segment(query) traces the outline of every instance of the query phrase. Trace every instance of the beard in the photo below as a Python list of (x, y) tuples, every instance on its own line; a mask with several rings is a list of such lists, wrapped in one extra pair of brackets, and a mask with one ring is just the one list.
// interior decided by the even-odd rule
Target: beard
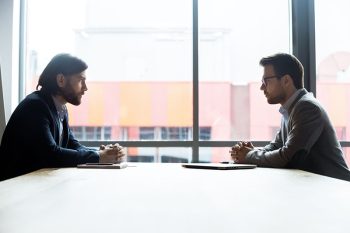
[(283, 93), (279, 93), (279, 94), (274, 96), (270, 96), (267, 94), (265, 94), (267, 99), (267, 102), (270, 104), (277, 104), (282, 103), (285, 99), (285, 94)]
[(81, 104), (81, 100), (83, 93), (76, 93), (72, 87), (70, 86), (72, 85), (68, 85), (64, 88), (61, 88), (60, 91), (60, 95), (69, 103), (76, 106)]

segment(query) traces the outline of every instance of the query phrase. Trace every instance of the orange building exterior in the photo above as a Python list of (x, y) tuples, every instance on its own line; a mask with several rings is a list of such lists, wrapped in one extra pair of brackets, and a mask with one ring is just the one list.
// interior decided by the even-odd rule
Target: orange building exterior
[[(71, 126), (112, 126), (112, 140), (139, 140), (139, 127), (192, 127), (192, 82), (88, 82), (89, 89), (83, 97), (80, 107), (68, 106)], [(271, 140), (279, 126), (280, 120), (279, 105), (269, 105), (260, 89), (260, 83), (255, 82), (242, 86), (235, 86), (228, 82), (199, 82), (199, 126), (210, 127), (211, 131), (210, 140), (225, 140), (229, 141), (240, 140)], [(327, 110), (336, 130), (339, 139), (349, 141), (350, 123), (350, 108), (348, 108), (350, 99), (349, 84), (325, 83), (317, 83), (317, 97)], [(229, 158), (227, 148), (211, 148), (212, 157), (211, 161), (215, 162)], [(121, 138), (121, 129), (128, 130), (127, 138)], [(133, 148), (129, 155), (137, 155), (137, 149)], [(346, 160), (350, 165), (350, 160), (347, 156)], [(347, 147), (344, 152), (349, 155)]]

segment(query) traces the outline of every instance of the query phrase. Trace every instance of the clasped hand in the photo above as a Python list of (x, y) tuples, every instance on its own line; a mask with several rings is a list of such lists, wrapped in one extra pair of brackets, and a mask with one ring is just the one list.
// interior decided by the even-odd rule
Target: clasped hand
[(125, 155), (124, 148), (117, 143), (114, 144), (102, 145), (101, 145), (99, 150), (100, 158), (99, 162), (102, 163), (120, 163)]
[(250, 142), (246, 142), (240, 141), (242, 142), (239, 142), (231, 148), (230, 152), (232, 160), (236, 163), (244, 163), (247, 153), (254, 149), (254, 147), (252, 143)]

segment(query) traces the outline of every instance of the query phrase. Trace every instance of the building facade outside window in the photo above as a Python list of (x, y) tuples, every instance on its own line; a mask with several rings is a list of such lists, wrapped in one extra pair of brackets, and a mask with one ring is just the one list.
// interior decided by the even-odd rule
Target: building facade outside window
[(112, 132), (111, 127), (100, 127), (82, 126), (72, 126), (71, 129), (76, 139), (81, 140), (111, 140), (112, 137), (111, 132)]

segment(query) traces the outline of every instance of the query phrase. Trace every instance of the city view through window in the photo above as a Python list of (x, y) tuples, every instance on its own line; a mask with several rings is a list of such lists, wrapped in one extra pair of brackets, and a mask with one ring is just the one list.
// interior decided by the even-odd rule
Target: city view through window
[[(127, 1), (115, 0), (59, 0), (55, 1), (35, 0), (27, 0), (26, 32), (26, 95), (34, 90), (40, 73), (51, 57), (58, 53), (67, 52), (82, 58), (90, 66), (86, 72), (88, 91), (83, 97), (81, 105), (77, 107), (68, 105), (70, 125), (78, 140), (93, 141), (193, 141), (193, 56), (192, 1), (184, 0), (131, 0)], [(240, 140), (269, 141), (273, 139), (279, 127), (280, 117), (277, 105), (269, 105), (260, 89), (262, 68), (258, 65), (260, 58), (278, 52), (291, 52), (290, 31), (290, 9), (288, 0), (252, 1), (258, 6), (252, 7), (251, 1), (225, 0), (200, 0), (198, 4), (198, 65), (199, 95), (198, 112), (199, 116), (198, 137), (200, 141), (236, 141)], [(330, 66), (329, 58), (333, 53), (332, 49), (324, 51), (322, 60), (318, 61), (319, 69), (317, 84), (317, 96), (327, 108), (340, 140), (350, 140), (349, 132), (350, 128), (348, 108), (339, 109), (331, 104), (335, 101), (342, 101), (345, 105), (349, 78), (349, 63), (346, 63), (341, 71), (341, 84), (336, 80), (326, 75)], [(127, 148), (128, 160), (148, 162), (190, 162), (192, 154), (191, 148), (181, 147), (140, 147)], [(199, 160), (205, 162), (216, 162), (229, 159), (228, 147), (204, 147), (199, 150)], [(65, 17), (55, 17), (55, 12), (64, 12)], [(345, 56), (342, 51), (336, 58)], [(325, 94), (332, 90), (332, 95)], [(266, 6), (273, 4), (274, 8)], [(350, 57), (344, 59), (350, 62)]]

